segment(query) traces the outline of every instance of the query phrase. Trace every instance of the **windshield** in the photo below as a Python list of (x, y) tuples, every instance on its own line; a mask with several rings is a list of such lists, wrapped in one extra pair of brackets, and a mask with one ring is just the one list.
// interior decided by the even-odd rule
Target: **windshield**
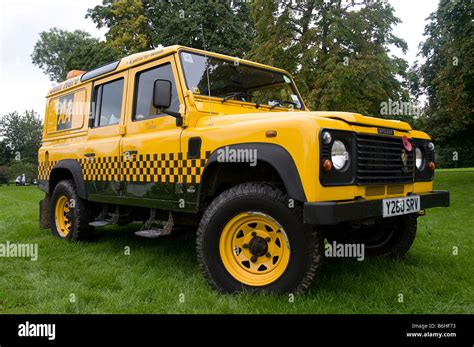
[(181, 52), (180, 56), (188, 89), (195, 94), (208, 96), (209, 94), (206, 68), (209, 68), (210, 96), (221, 98), (225, 101), (230, 99), (235, 100), (254, 103), (257, 105), (267, 105), (273, 107), (281, 107), (299, 109), (303, 109), (303, 105), (290, 78), (286, 75), (276, 71), (268, 70), (234, 62), (194, 53), (185, 52)]

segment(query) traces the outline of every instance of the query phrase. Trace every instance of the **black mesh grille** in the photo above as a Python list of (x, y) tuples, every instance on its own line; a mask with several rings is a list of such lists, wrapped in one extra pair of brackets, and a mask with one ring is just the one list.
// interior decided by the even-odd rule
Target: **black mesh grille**
[(359, 185), (376, 184), (403, 183), (413, 182), (414, 178), (414, 151), (407, 152), (407, 164), (405, 167), (402, 160), (402, 152), (404, 149), (402, 139), (398, 137), (394, 137), (360, 134), (356, 134), (357, 152), (357, 181)]

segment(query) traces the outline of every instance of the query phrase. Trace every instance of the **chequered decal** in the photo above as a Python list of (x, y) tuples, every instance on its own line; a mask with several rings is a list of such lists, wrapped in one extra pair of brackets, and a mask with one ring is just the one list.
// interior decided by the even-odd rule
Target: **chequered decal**
[(85, 181), (108, 181), (119, 180), (119, 175), (120, 163), (117, 156), (109, 157), (93, 157), (80, 159), (79, 162), (81, 164), (83, 175)]
[(150, 154), (134, 156), (128, 161), (123, 158), (123, 171), (124, 175), (123, 180), (129, 182), (145, 182), (168, 183), (175, 183), (179, 182), (188, 183), (199, 183), (205, 165), (210, 155), (209, 150), (205, 153), (201, 153), (201, 157), (194, 159), (185, 159), (183, 153), (172, 153)]
[(131, 156), (129, 161), (123, 158), (123, 169), (124, 176), (123, 180), (127, 182), (145, 182), (168, 183), (174, 183), (179, 182), (179, 159), (182, 154), (170, 153), (163, 153), (159, 154), (149, 154), (145, 155)]
[(183, 159), (181, 168), (180, 169), (181, 173), (184, 177), (183, 183), (187, 183), (196, 184), (200, 183), (202, 174), (206, 163), (210, 156), (210, 152), (208, 151), (203, 158), (187, 159)]
[[(153, 182), (161, 184), (183, 182), (183, 183), (196, 184), (200, 183), (204, 167), (211, 153), (208, 151), (201, 154), (199, 158), (191, 159), (187, 158), (181, 153), (167, 153), (139, 155), (131, 155), (127, 160), (122, 155), (123, 180), (127, 182)], [(119, 180), (120, 170), (120, 163), (117, 156), (109, 157), (94, 157), (79, 159), (83, 175), (85, 181), (108, 181)], [(39, 162), (39, 180), (48, 180), (51, 170), (57, 162), (50, 161), (48, 166), (43, 162)]]
[(56, 165), (57, 161), (50, 161), (46, 162), (39, 162), (38, 165), (38, 179), (41, 180), (49, 180), (49, 178), (52, 168)]

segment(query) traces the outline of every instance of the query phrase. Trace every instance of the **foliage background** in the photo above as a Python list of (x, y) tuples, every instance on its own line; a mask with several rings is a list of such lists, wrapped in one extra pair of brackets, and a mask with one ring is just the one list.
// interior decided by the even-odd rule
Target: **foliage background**
[(3, 138), (0, 142), (0, 183), (5, 183), (13, 180), (21, 174), (25, 174), (27, 181), (31, 182), (31, 180), (37, 177), (37, 153), (41, 144), (42, 132), (42, 122), (38, 114), (32, 110), (28, 110), (20, 114), (15, 111), (3, 116), (0, 120), (0, 138)]

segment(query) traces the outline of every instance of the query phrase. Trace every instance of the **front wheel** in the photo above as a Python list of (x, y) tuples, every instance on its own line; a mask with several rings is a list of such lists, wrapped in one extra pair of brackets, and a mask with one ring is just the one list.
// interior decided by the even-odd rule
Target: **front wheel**
[(223, 292), (234, 292), (244, 290), (258, 290), (277, 293), (289, 292), (301, 293), (308, 289), (312, 282), (322, 259), (323, 245), (321, 233), (302, 223), (302, 211), (300, 207), (288, 208), (288, 200), (277, 188), (264, 184), (247, 183), (236, 186), (224, 192), (216, 198), (204, 213), (197, 233), (197, 253), (200, 266), (211, 287)]

